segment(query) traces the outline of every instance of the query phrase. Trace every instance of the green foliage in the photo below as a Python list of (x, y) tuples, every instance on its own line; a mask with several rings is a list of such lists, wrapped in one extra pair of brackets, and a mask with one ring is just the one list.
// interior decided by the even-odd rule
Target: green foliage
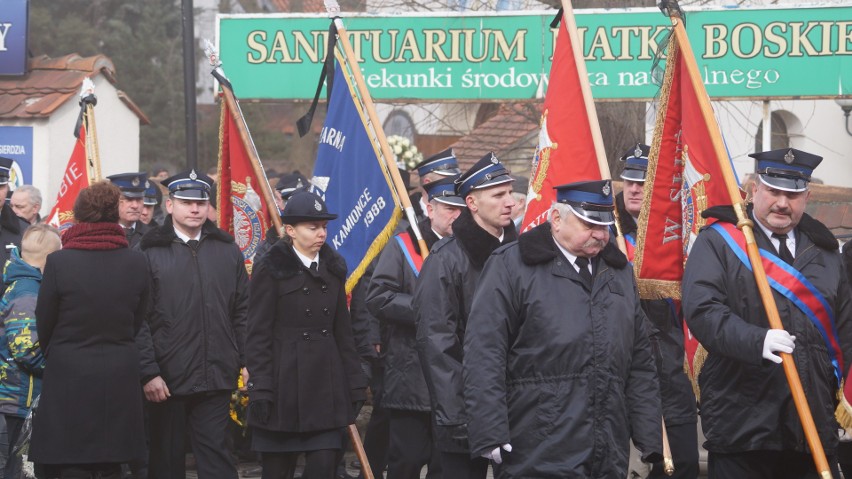
[(116, 68), (119, 89), (125, 91), (149, 118), (151, 124), (140, 129), (140, 152), (142, 168), (150, 168), (156, 164), (167, 164), (173, 167), (185, 164), (182, 55), (181, 48), (181, 19), (179, 5), (173, 0), (147, 0), (143, 2), (128, 0), (32, 0), (30, 10), (30, 49), (33, 55), (63, 56), (75, 52), (83, 56), (103, 54), (111, 58)]

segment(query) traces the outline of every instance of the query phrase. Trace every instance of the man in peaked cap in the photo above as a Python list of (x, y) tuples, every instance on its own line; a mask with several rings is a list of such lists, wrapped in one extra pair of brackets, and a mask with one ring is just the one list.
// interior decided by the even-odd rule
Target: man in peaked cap
[(151, 307), (137, 337), (140, 353), (143, 389), (147, 400), (150, 435), (149, 468), (151, 477), (185, 477), (184, 430), (188, 427), (200, 477), (237, 478), (236, 469), (226, 443), (230, 396), (238, 374), (245, 373), (244, 349), (248, 300), (247, 279), (243, 255), (231, 236), (216, 227), (207, 217), (213, 180), (191, 169), (162, 181), (170, 193), (165, 203), (168, 213), (162, 226), (151, 228), (138, 245), (148, 261), (151, 285)]
[(146, 224), (140, 220), (143, 212), (145, 192), (151, 185), (145, 172), (137, 173), (126, 173), (111, 175), (106, 178), (120, 189), (121, 193), (119, 200), (119, 224), (124, 230), (131, 248), (135, 247), (148, 229)]
[(443, 151), (424, 159), (412, 169), (417, 170), (421, 190), (414, 193), (411, 196), (412, 205), (416, 205), (415, 208), (419, 220), (426, 218), (427, 200), (428, 195), (423, 191), (423, 187), (430, 182), (439, 180), (443, 178), (457, 176), (462, 172), (459, 168), (457, 159), (454, 154), (452, 147)]
[(160, 205), (162, 201), (162, 194), (160, 188), (149, 181), (149, 187), (145, 190), (144, 195), (142, 213), (140, 217), (140, 221), (145, 224), (151, 226), (159, 226), (162, 216)]
[(549, 221), (522, 235), (517, 242), (496, 250), (486, 264), (472, 302), (464, 340), (464, 391), (469, 421), (470, 449), (472, 454), (490, 458), (495, 465), (495, 477), (563, 477), (614, 478), (627, 476), (629, 445), (631, 438), (646, 460), (661, 458), (661, 439), (659, 391), (646, 326), (632, 272), (626, 258), (610, 240), (609, 228), (614, 222), (612, 191), (610, 180), (579, 182), (556, 187), (556, 200), (549, 211)]
[(468, 413), (465, 407), (461, 379), (464, 332), (471, 310), (471, 301), (485, 262), (491, 253), (501, 245), (515, 240), (517, 236), (511, 216), (514, 200), (511, 195), (513, 178), (493, 153), (488, 153), (456, 180), (456, 195), (463, 199), (467, 206), (453, 223), (453, 236), (447, 237), (435, 244), (424, 264), (415, 288), (414, 303), (418, 316), (416, 337), (419, 356), (430, 395), (432, 412), (437, 425), (436, 438), (445, 477), (485, 478), (488, 464), (486, 459), (479, 457), (471, 458), (471, 451), (468, 441)]
[[(441, 477), (441, 455), (433, 447), (431, 404), (420, 360), (416, 348), (416, 312), (411, 301), (423, 260), (413, 229), (409, 228), (406, 232), (400, 233), (383, 249), (371, 278), (366, 303), (371, 312), (380, 322), (385, 339), (383, 343), (384, 359), (384, 388), (382, 404), (390, 413), (390, 448), (388, 452), (388, 477), (418, 479), (423, 466), (428, 464), (428, 478)], [(422, 186), (430, 199), (427, 207), (428, 219), (421, 221), (418, 225), (428, 248), (452, 233), (452, 223), (465, 207), (464, 200), (455, 194), (455, 177), (445, 177)]]
[[(819, 437), (835, 476), (838, 422), (834, 418), (835, 393), (852, 360), (852, 300), (835, 238), (825, 226), (805, 213), (811, 175), (823, 158), (807, 152), (788, 148), (750, 155), (757, 160), (756, 179), (751, 191), (752, 201), (748, 213), (784, 329), (771, 329), (749, 264), (745, 262), (745, 237), (736, 227), (737, 218), (731, 206), (709, 208), (703, 215), (718, 221), (701, 230), (688, 256), (683, 279), (683, 308), (688, 327), (709, 353), (700, 374), (702, 427), (707, 440), (704, 445), (709, 453), (709, 478), (738, 477), (761, 478), (818, 478), (778, 353), (795, 353), (782, 359), (795, 361)], [(820, 304), (824, 307), (811, 309), (806, 304)]]
[(12, 168), (14, 164), (14, 160), (0, 156), (0, 199), (3, 203), (0, 207), (0, 244), (2, 244), (2, 256), (4, 263), (10, 258), (10, 245), (14, 245), (20, 250), (21, 244), (21, 240), (23, 233), (29, 225), (25, 220), (17, 216), (13, 211), (7, 200), (9, 193), (9, 182)]
[[(654, 463), (649, 478), (673, 477), (677, 479), (693, 479), (698, 477), (699, 469), (696, 398), (684, 368), (684, 329), (678, 306), (670, 299), (660, 300), (642, 300), (642, 308), (649, 320), (648, 326), (653, 354), (658, 373), (664, 418), (675, 467), (674, 475), (666, 476), (663, 462)], [(628, 245), (627, 252), (628, 260), (632, 262), (637, 236), (637, 223), (642, 207), (650, 146), (638, 143), (626, 151), (621, 158), (624, 168), (621, 174), (624, 189), (615, 197), (622, 232)]]
[(310, 184), (306, 177), (297, 171), (292, 173), (282, 175), (279, 180), (274, 189), (276, 193), (276, 204), (282, 213), (287, 201), (293, 193), (300, 189), (307, 188)]

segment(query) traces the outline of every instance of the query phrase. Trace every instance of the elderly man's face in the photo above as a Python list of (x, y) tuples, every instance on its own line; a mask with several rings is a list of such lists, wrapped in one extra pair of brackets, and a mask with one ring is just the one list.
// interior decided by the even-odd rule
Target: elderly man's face
[(774, 233), (785, 234), (794, 229), (802, 218), (811, 191), (795, 192), (789, 192), (773, 188), (765, 184), (758, 178), (755, 182), (752, 190), (754, 215), (765, 227)]
[(551, 211), (551, 226), (553, 236), (560, 245), (575, 256), (591, 258), (599, 254), (609, 241), (610, 233), (610, 227), (606, 225), (600, 225), (587, 222), (572, 213), (563, 216), (556, 208)]
[(32, 202), (29, 193), (17, 191), (11, 195), (11, 207), (15, 214), (30, 223), (34, 223), (37, 218), (41, 205)]

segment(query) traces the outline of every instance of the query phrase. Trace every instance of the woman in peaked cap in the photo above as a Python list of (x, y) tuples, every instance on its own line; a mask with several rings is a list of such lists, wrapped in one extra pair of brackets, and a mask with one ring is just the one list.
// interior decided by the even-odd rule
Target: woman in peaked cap
[(326, 244), (328, 222), (338, 216), (329, 213), (323, 200), (314, 193), (302, 190), (291, 195), (282, 215), (286, 235), (267, 252), (256, 266), (251, 284), (247, 352), (247, 364), (250, 377), (247, 385), (250, 397), (249, 424), (253, 429), (253, 449), (261, 453), (264, 479), (291, 477), (299, 454), (306, 453), (305, 479), (333, 479), (342, 443), (341, 429), (353, 423), (365, 396), (366, 380), (361, 370), (354, 343), (345, 292), (346, 266), (344, 259)]

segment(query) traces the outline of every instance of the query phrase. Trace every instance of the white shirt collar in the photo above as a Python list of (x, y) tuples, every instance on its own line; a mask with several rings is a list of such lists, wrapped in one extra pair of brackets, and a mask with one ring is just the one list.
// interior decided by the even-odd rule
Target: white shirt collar
[(293, 248), (294, 252), (306, 268), (310, 268), (311, 263), (314, 262), (319, 263), (319, 254), (317, 253), (314, 258), (310, 258), (302, 254), (294, 247)]
[(434, 229), (434, 228), (431, 228), (434, 234), (437, 236), (438, 240), (442, 239), (444, 237), (438, 233)]
[[(776, 251), (778, 250), (780, 243), (778, 239), (772, 236), (773, 232), (767, 228), (755, 217), (755, 222), (769, 239)], [(786, 243), (789, 250), (793, 257), (795, 257), (796, 247), (796, 240), (794, 230), (790, 230), (786, 235)]]
[[(575, 270), (575, 271), (579, 273), (579, 267), (575, 263), (577, 256), (571, 253), (566, 249), (553, 237), (553, 240), (557, 247), (568, 260), (569, 262)], [(591, 257), (589, 262), (588, 267), (590, 273), (592, 272), (592, 268)]]
[(190, 240), (200, 240), (201, 235), (201, 231), (194, 237), (190, 237), (186, 235), (180, 231), (176, 228), (174, 228), (175, 233), (177, 237), (183, 241), (185, 243), (186, 243)]

